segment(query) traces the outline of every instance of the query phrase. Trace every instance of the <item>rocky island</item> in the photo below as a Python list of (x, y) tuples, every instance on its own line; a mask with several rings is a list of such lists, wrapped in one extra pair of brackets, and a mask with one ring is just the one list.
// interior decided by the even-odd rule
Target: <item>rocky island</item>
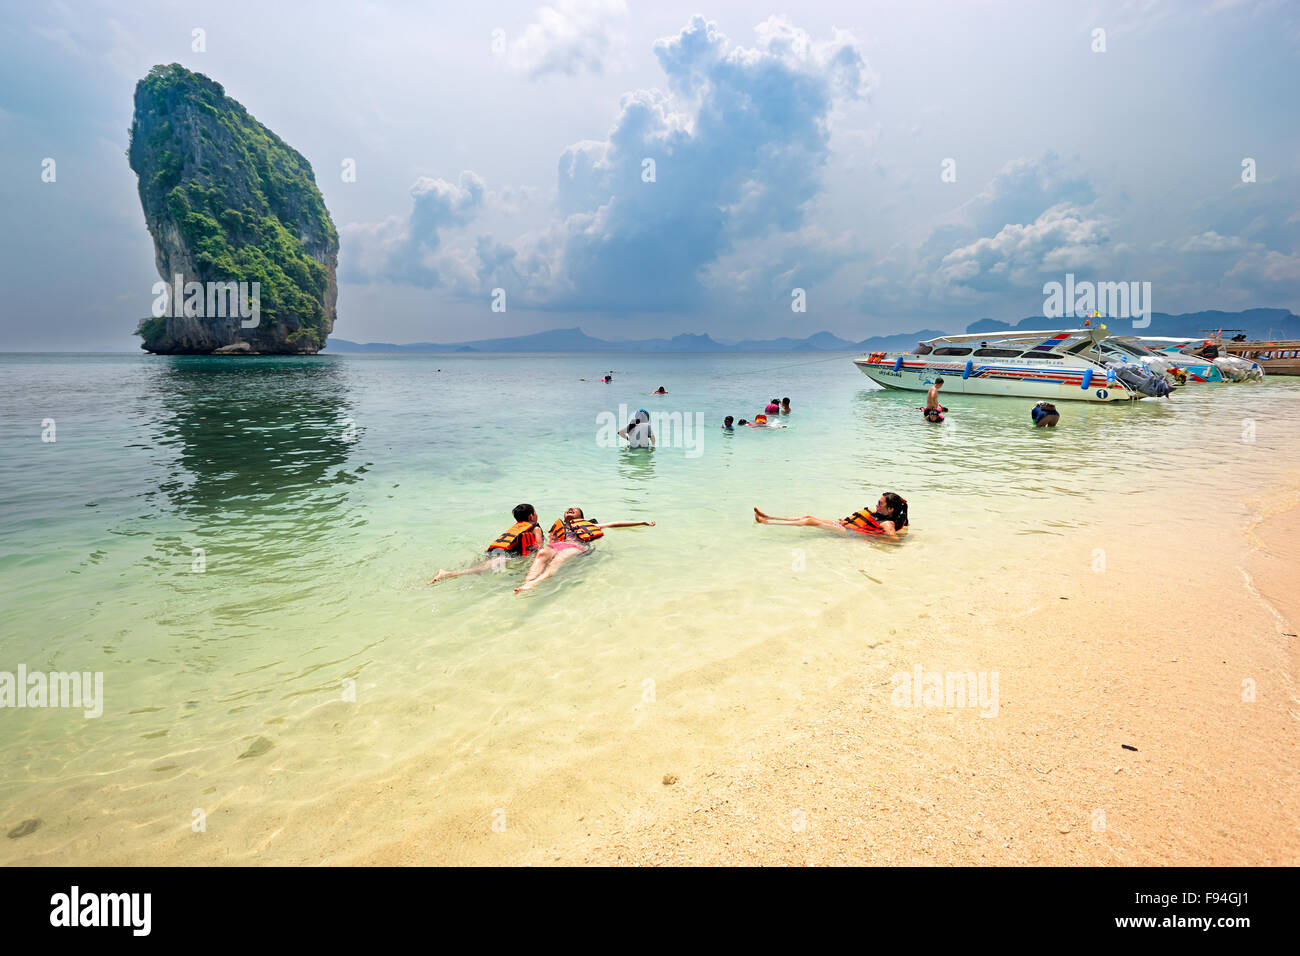
[(138, 188), (162, 281), (155, 288), (153, 315), (138, 325), (143, 350), (163, 354), (312, 354), (323, 347), (336, 319), (338, 237), (307, 160), (226, 95), (220, 83), (173, 64), (155, 66), (136, 86), (129, 153), (130, 166), (139, 178)]

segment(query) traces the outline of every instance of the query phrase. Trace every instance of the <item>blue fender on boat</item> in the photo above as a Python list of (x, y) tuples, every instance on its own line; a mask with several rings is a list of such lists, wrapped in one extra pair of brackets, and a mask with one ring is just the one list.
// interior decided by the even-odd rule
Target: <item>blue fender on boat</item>
[(1093, 369), (1089, 368), (1084, 371), (1081, 386), (1082, 390), (1089, 390), (1093, 376)]
[(903, 363), (903, 357), (900, 355), (896, 360), (893, 367), (893, 371), (897, 372), (900, 371)]
[(965, 364), (962, 376), (963, 379), (968, 379), (972, 373), (973, 369), (973, 362), (969, 359)]
[(1113, 368), (1108, 368), (1107, 370), (1106, 381), (1108, 386), (1113, 386), (1115, 381), (1115, 372)]

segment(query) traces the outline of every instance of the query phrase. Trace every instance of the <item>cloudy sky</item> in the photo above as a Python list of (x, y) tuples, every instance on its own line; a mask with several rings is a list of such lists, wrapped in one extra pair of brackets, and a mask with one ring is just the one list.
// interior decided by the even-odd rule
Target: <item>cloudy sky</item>
[[(783, 7), (731, 0), (569, 0), (473, 3), (199, 3), (139, 1), (6, 4), (0, 11), (0, 287), (0, 349), (135, 349), (134, 324), (152, 304), (153, 252), (125, 155), (134, 84), (153, 64), (177, 62), (209, 76), (309, 159), (341, 237), (337, 336), (359, 341), (454, 341), (575, 326), (611, 339), (706, 331), (721, 339), (831, 331), (848, 338), (1042, 313), (1044, 282), (1064, 278), (1150, 281), (1155, 311), (1300, 305), (1300, 5), (1272, 0), (1129, 0), (1093, 3), (803, 3)], [(506, 312), (491, 311), (493, 289), (505, 289)], [(804, 289), (806, 312), (791, 311), (793, 289)], [(42, 182), (43, 160), (55, 160), (55, 182)]]

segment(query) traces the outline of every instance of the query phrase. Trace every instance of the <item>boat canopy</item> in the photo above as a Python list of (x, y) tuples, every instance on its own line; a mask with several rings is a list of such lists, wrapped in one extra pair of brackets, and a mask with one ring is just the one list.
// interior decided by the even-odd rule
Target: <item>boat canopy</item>
[(925, 344), (983, 342), (1017, 342), (1032, 341), (1038, 343), (1057, 338), (1064, 342), (1069, 339), (1089, 337), (1094, 341), (1099, 341), (1111, 335), (1104, 326), (1062, 330), (1027, 330), (998, 333), (970, 333), (942, 336), (924, 340)]

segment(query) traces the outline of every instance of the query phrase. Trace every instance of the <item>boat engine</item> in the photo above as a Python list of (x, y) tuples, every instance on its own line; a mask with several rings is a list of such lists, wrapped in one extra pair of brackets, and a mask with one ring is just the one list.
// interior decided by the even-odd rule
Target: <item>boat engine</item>
[(1212, 361), (1220, 369), (1223, 374), (1234, 382), (1251, 381), (1261, 381), (1264, 376), (1263, 370), (1257, 362), (1250, 361), (1234, 356), (1220, 356)]
[(1168, 397), (1173, 390), (1169, 383), (1159, 376), (1154, 374), (1143, 365), (1134, 363), (1107, 363), (1108, 367), (1114, 370), (1115, 377), (1130, 389), (1150, 397)]

